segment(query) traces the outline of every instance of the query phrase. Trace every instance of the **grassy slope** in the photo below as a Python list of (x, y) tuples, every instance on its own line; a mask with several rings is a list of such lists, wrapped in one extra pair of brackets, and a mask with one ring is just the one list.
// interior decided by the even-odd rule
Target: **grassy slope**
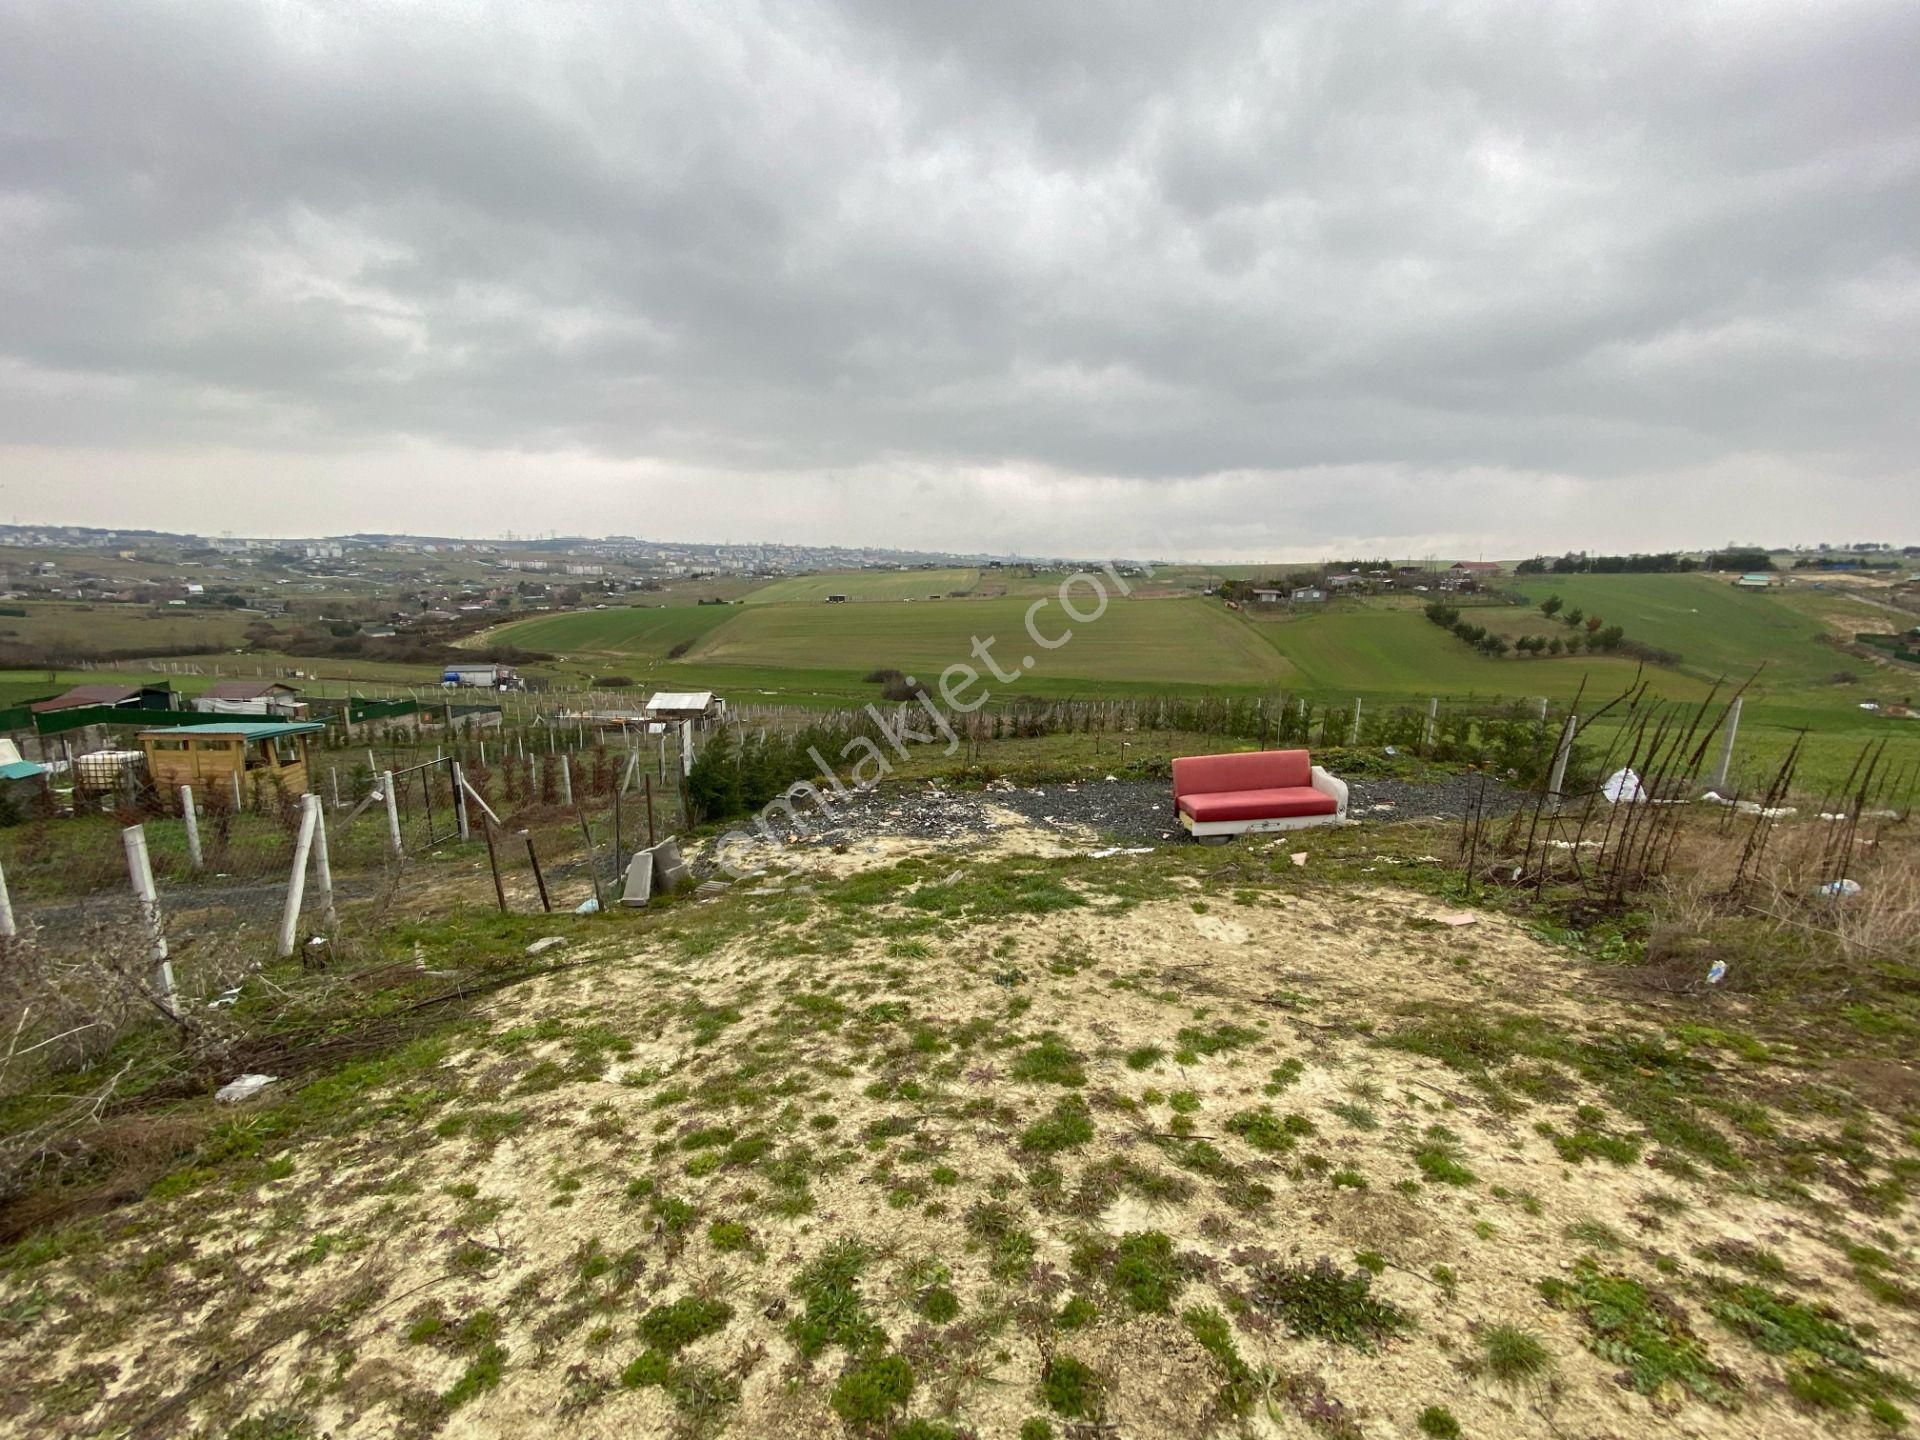
[[(1634, 673), (1635, 662), (1608, 657), (1540, 663), (1490, 659), (1437, 629), (1416, 611), (1367, 609), (1311, 616), (1299, 620), (1257, 624), (1256, 632), (1293, 663), (1305, 688), (1386, 699), (1422, 698), (1428, 695), (1534, 696), (1570, 699), (1586, 675), (1589, 694), (1616, 692)], [(1676, 676), (1673, 694), (1691, 697), (1703, 688), (1691, 680)], [(1476, 620), (1494, 612), (1475, 611)]]
[[(1764, 666), (1761, 682), (1766, 691), (1826, 685), (1836, 672), (1868, 675), (1870, 667), (1819, 643), (1827, 628), (1786, 598), (1737, 590), (1723, 578), (1697, 575), (1527, 577), (1520, 590), (1536, 603), (1556, 593), (1568, 604), (1622, 626), (1629, 637), (1680, 654), (1686, 671), (1705, 677), (1726, 675), (1740, 680)], [(1515, 633), (1560, 633), (1533, 611)]]
[(708, 664), (787, 666), (862, 671), (886, 665), (911, 670), (931, 680), (948, 664), (969, 661), (973, 637), (997, 639), (993, 652), (1002, 667), (1010, 670), (1032, 654), (1035, 674), (1051, 679), (1116, 680), (1250, 686), (1285, 682), (1289, 667), (1228, 611), (1201, 601), (1114, 602), (1097, 622), (1068, 627), (1056, 605), (1035, 617), (1042, 635), (1057, 638), (1065, 627), (1075, 630), (1070, 641), (1051, 653), (1032, 645), (1023, 622), (1030, 600), (1009, 598), (961, 603), (872, 606), (761, 606), (744, 609), (729, 623), (709, 634), (690, 658)]
[(676, 606), (633, 606), (559, 613), (517, 622), (489, 632), (488, 642), (515, 645), (571, 658), (581, 654), (623, 656), (664, 657), (676, 644), (700, 637), (738, 612), (727, 606), (680, 605)]
[(61, 642), (77, 644), (95, 652), (131, 648), (186, 647), (211, 644), (229, 648), (241, 644), (246, 627), (259, 616), (241, 615), (223, 608), (161, 607), (73, 602), (8, 602), (11, 607), (28, 610), (27, 616), (0, 615), (0, 639), (37, 646)]
[(776, 582), (752, 593), (749, 604), (823, 603), (828, 594), (845, 593), (854, 601), (918, 600), (928, 596), (971, 590), (981, 577), (977, 569), (951, 568), (902, 572), (871, 571), (814, 573)]
[[(545, 1433), (558, 1415), (585, 1434), (843, 1434), (835, 1412), (880, 1435), (913, 1416), (999, 1438), (1093, 1414), (1126, 1435), (1409, 1434), (1442, 1403), (1469, 1436), (1875, 1435), (1867, 1403), (1891, 1426), (1913, 1370), (1915, 1136), (1892, 1098), (1848, 1080), (1865, 1047), (1826, 1031), (1770, 1033), (1743, 996), (1622, 989), (1621, 966), (1558, 948), (1492, 911), (1464, 930), (1435, 921), (1455, 899), (1376, 887), (1373, 866), (1427, 854), (1433, 834), (1399, 827), (1325, 833), (1304, 870), (1276, 846), (1228, 868), (1194, 846), (1138, 860), (925, 858), (800, 890), (740, 887), (716, 903), (596, 917), (485, 918), (399, 927), (366, 962), (385, 1010), (443, 980), (505, 973), (536, 934), (564, 935), (563, 963), (591, 966), (499, 992), (434, 1033), (338, 1070), (298, 1071), (237, 1113), (199, 1095), (174, 1105), (153, 1149), (185, 1152), (143, 1199), (0, 1252), (0, 1409), (32, 1434), (185, 1433), (269, 1436)], [(246, 987), (236, 1021), (291, 1030), (313, 977), (288, 964)], [(1517, 1326), (1533, 1359), (1503, 1362), (1486, 1331)]]

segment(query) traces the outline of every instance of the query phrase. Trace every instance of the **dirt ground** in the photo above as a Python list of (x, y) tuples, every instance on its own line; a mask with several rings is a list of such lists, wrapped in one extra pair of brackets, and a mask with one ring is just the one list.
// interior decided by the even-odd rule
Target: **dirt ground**
[[(991, 838), (942, 847), (886, 838), (790, 852), (653, 944), (498, 994), (480, 1023), (406, 1073), (351, 1098), (325, 1133), (249, 1146), (274, 1092), (240, 1113), (220, 1164), (0, 1271), (0, 1432), (25, 1436), (482, 1437), (509, 1435), (1293, 1436), (1796, 1437), (1880, 1433), (1920, 1366), (1915, 1213), (1870, 1178), (1910, 1174), (1919, 1139), (1910, 1069), (1859, 1095), (1789, 1051), (1741, 1040), (1737, 1010), (1683, 1031), (1515, 923), (1390, 886), (1398, 855), (1348, 884), (1316, 884), (1292, 837), (1145, 885), (1122, 853), (1058, 874), (1045, 863), (1098, 848), (1003, 812)], [(1785, 1350), (1715, 1316), (1731, 1286), (1759, 1283), (1843, 1328)], [(1566, 1299), (1583, 1266), (1639, 1286), (1661, 1346), (1606, 1331), (1609, 1313)], [(1273, 1297), (1325, 1256), (1343, 1297), (1293, 1305)], [(1542, 1352), (1519, 1366), (1494, 1357), (1506, 1326)], [(1521, 1051), (1488, 1052), (1490, 1027), (1509, 1019)], [(1609, 1058), (1652, 1035), (1664, 1046), (1614, 1069)], [(1341, 1330), (1376, 1300), (1393, 1319)]]

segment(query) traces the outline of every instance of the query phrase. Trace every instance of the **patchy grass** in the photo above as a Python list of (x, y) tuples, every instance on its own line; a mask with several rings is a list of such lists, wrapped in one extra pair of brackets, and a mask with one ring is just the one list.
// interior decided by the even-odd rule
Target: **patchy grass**
[(1712, 1357), (1705, 1342), (1691, 1330), (1680, 1307), (1669, 1296), (1621, 1273), (1602, 1270), (1594, 1261), (1578, 1261), (1570, 1280), (1551, 1278), (1540, 1283), (1541, 1294), (1551, 1304), (1574, 1313), (1587, 1325), (1587, 1347), (1603, 1360), (1619, 1366), (1633, 1389), (1670, 1405), (1684, 1392), (1718, 1405), (1733, 1406), (1742, 1386), (1734, 1372)]
[[(1304, 870), (1266, 841), (1095, 861), (1080, 854), (989, 859), (977, 875), (947, 856), (807, 852), (776, 894), (740, 887), (712, 903), (601, 917), (605, 965), (505, 989), (421, 1042), (303, 1075), (239, 1113), (189, 1095), (166, 1104), (203, 1116), (175, 1173), (142, 1200), (37, 1231), (0, 1256), (0, 1401), (33, 1433), (134, 1433), (168, 1395), (158, 1377), (231, 1354), (235, 1336), (282, 1337), (241, 1387), (214, 1379), (175, 1429), (240, 1435), (256, 1395), (334, 1397), (395, 1434), (504, 1429), (535, 1410), (571, 1427), (712, 1437), (789, 1425), (895, 1440), (1122, 1433), (1218, 1440), (1256, 1428), (1478, 1436), (1532, 1424), (1522, 1413), (1601, 1413), (1618, 1440), (1658, 1440), (1681, 1404), (1740, 1405), (1756, 1434), (1807, 1422), (1896, 1425), (1909, 1400), (1902, 1347), (1916, 1301), (1907, 1209), (1920, 1186), (1920, 1116), (1876, 1097), (1874, 1076), (1825, 1072), (1793, 1036), (1760, 1031), (1727, 993), (1667, 994), (1659, 1010), (1611, 994), (1628, 962), (1597, 937), (1551, 951), (1500, 913), (1514, 898), (1477, 894), (1481, 923), (1464, 933), (1433, 924), (1439, 831), (1370, 827), (1329, 834)], [(415, 926), (400, 965), (451, 966), (462, 937)], [(113, 1378), (95, 1357), (138, 1344), (143, 1371)], [(1405, 1375), (1480, 1376), (1458, 1392), (1409, 1390)], [(1534, 1277), (1566, 1318), (1536, 1334)], [(318, 1435), (323, 1399), (287, 1420)]]

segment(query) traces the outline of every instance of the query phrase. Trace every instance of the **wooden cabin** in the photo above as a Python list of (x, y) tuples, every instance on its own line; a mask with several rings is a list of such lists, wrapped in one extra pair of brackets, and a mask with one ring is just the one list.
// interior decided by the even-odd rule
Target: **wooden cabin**
[(236, 721), (142, 731), (138, 738), (146, 758), (149, 778), (162, 797), (172, 801), (181, 785), (193, 786), (197, 800), (216, 792), (249, 805), (279, 793), (299, 795), (309, 791), (308, 737), (325, 730), (320, 722)]

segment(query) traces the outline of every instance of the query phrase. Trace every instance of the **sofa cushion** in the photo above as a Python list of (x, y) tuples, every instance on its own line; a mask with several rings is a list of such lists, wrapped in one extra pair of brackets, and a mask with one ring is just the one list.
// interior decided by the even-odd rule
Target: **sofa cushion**
[(1184, 795), (1177, 801), (1178, 809), (1197, 822), (1230, 821), (1327, 815), (1336, 814), (1338, 807), (1335, 798), (1311, 787), (1276, 787), (1263, 789)]
[(1175, 800), (1188, 795), (1237, 791), (1303, 788), (1311, 784), (1311, 760), (1305, 748), (1176, 758), (1172, 763)]

